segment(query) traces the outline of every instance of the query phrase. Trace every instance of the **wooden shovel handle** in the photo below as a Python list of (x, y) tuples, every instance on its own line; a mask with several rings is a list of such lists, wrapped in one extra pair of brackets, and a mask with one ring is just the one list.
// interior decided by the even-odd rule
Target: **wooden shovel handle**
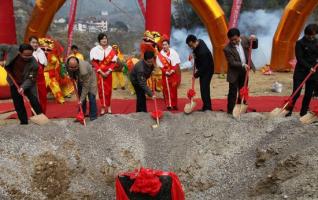
[[(9, 71), (5, 69), (8, 75), (18, 91), (20, 87), (17, 83), (13, 77), (10, 72), (7, 72)], [(33, 115), (37, 115), (37, 114), (34, 110), (31, 104), (29, 104), (29, 105), (31, 109), (31, 113), (32, 111)], [(27, 102), (26, 97), (23, 93), (19, 93), (23, 98), (24, 102)]]

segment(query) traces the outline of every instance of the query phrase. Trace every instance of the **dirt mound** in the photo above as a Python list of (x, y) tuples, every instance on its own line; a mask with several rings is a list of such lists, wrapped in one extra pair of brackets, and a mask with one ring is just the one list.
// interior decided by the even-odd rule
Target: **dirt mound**
[(185, 190), (187, 199), (302, 199), (318, 199), (318, 144), (317, 125), (303, 126), (295, 117), (269, 120), (259, 113), (250, 113), (245, 115), (238, 121), (224, 113), (210, 112), (198, 112), (190, 115), (165, 113), (158, 129), (151, 128), (154, 122), (147, 114), (113, 115), (104, 116), (89, 124), (86, 128), (69, 120), (55, 121), (44, 127), (34, 125), (24, 126), (8, 125), (1, 128), (0, 141), (0, 199), (115, 199), (114, 178), (118, 172), (130, 170), (141, 166), (165, 170), (174, 171), (179, 177)]
[(47, 152), (35, 158), (34, 165), (34, 173), (32, 177), (33, 178), (32, 183), (34, 187), (38, 189), (43, 193), (50, 199), (52, 199), (67, 191), (69, 187), (70, 183), (70, 172), (64, 160), (60, 160), (50, 153)]

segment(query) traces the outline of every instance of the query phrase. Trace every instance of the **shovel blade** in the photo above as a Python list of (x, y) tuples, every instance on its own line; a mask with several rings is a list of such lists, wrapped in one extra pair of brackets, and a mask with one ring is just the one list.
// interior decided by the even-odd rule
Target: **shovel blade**
[(193, 113), (193, 111), (196, 106), (196, 102), (193, 101), (193, 102), (186, 104), (184, 108), (184, 113), (186, 114), (190, 114), (192, 111)]
[(158, 124), (155, 124), (151, 126), (153, 127), (151, 128), (155, 129), (159, 127)]
[(47, 116), (43, 114), (38, 114), (40, 115), (35, 115), (31, 117), (30, 116), (30, 121), (32, 121), (32, 122), (41, 126), (41, 125), (45, 125), (45, 124), (49, 123), (50, 120), (49, 120)]
[(233, 117), (238, 118), (239, 118), (241, 114), (246, 113), (248, 106), (249, 105), (241, 104), (236, 104), (233, 110)]
[(281, 117), (285, 117), (286, 115), (289, 111), (285, 109), (280, 108), (276, 108), (272, 110), (269, 114), (269, 118)]
[(300, 118), (300, 121), (304, 124), (310, 124), (314, 122), (318, 121), (318, 117), (313, 113), (312, 112), (308, 112), (308, 113)]

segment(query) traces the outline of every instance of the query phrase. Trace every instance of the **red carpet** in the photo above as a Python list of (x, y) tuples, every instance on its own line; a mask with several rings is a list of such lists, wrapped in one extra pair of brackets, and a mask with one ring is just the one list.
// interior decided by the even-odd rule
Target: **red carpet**
[[(249, 113), (254, 111), (259, 112), (268, 112), (272, 111), (276, 107), (281, 107), (286, 97), (272, 96), (260, 96), (256, 97), (250, 97), (248, 102), (249, 106)], [(74, 102), (67, 102), (63, 104), (59, 104), (52, 102), (50, 102), (47, 107), (47, 113), (46, 113), (49, 118), (72, 118), (76, 115), (77, 111), (77, 104)], [(120, 99), (113, 99), (112, 102), (112, 108), (113, 114), (126, 114), (130, 113), (135, 112), (135, 106), (136, 102), (135, 99), (124, 100)], [(226, 111), (227, 99), (212, 99), (212, 106), (214, 111)], [(6, 111), (14, 109), (13, 104), (9, 102), (10, 103), (0, 103), (0, 114)], [(187, 99), (180, 99), (178, 104), (180, 110), (176, 112), (183, 112), (184, 105), (189, 102)], [(153, 101), (149, 99), (147, 102), (147, 107), (150, 112), (154, 110), (154, 106)], [(166, 110), (163, 100), (159, 98), (158, 103), (158, 108), (164, 111)], [(297, 102), (295, 109), (296, 113), (300, 110), (301, 104), (301, 97)], [(318, 102), (316, 99), (311, 101), (311, 108), (318, 107)], [(197, 110), (201, 109), (202, 103), (200, 99), (196, 99), (197, 104)], [(8, 118), (16, 118), (16, 114), (13, 115)]]

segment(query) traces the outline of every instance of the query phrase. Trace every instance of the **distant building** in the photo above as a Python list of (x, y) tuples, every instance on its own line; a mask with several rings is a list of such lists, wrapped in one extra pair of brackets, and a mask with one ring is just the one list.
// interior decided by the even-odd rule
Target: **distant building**
[(53, 23), (58, 24), (65, 24), (66, 23), (66, 19), (62, 18), (58, 18), (60, 19), (55, 19), (53, 22)]
[(74, 30), (80, 32), (90, 32), (94, 33), (99, 32), (107, 32), (108, 30), (108, 21), (106, 20), (95, 20), (89, 19), (91, 20), (80, 20), (76, 22), (74, 26)]
[(108, 16), (109, 12), (108, 14), (108, 11), (101, 11), (101, 15), (104, 16)]

